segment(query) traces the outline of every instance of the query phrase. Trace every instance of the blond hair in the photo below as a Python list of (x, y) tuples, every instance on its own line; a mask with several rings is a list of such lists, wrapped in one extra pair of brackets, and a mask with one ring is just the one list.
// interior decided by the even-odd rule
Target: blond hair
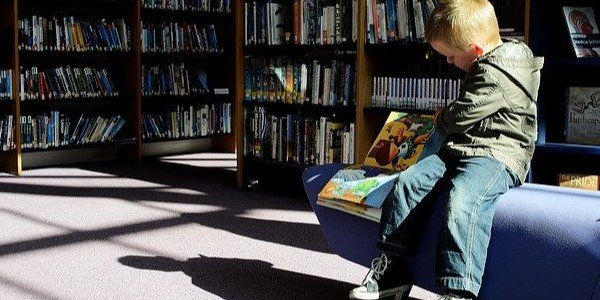
[(425, 37), (428, 42), (435, 41), (444, 42), (453, 49), (463, 51), (467, 49), (472, 43), (477, 42), (486, 45), (492, 45), (496, 44), (500, 41), (499, 28), (498, 23), (493, 6), (488, 0), (441, 0), (430, 16), (425, 28)]

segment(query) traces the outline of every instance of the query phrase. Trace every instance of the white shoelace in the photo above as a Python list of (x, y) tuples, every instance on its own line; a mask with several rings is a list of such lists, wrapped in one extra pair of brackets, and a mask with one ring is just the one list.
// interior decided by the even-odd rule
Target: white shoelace
[(374, 277), (378, 280), (380, 279), (380, 275), (384, 275), (383, 274), (387, 268), (388, 264), (391, 263), (386, 254), (383, 254), (379, 257), (377, 257), (372, 260), (371, 265), (371, 269), (373, 272)]

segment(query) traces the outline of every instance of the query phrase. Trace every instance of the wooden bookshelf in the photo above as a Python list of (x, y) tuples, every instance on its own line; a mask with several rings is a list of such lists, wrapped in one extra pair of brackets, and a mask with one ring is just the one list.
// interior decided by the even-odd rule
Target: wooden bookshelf
[[(253, 182), (261, 182), (261, 189), (274, 186), (269, 181), (284, 178), (292, 182), (300, 182), (300, 174), (308, 161), (317, 160), (315, 150), (305, 133), (317, 127), (321, 117), (326, 117), (332, 122), (338, 123), (346, 129), (355, 122), (358, 103), (354, 90), (358, 89), (357, 82), (350, 83), (346, 78), (335, 78), (331, 86), (343, 85), (352, 86), (350, 97), (340, 97), (325, 104), (315, 102), (311, 91), (315, 84), (311, 69), (318, 64), (320, 69), (338, 70), (335, 76), (345, 76), (344, 69), (357, 70), (357, 42), (351, 37), (352, 12), (351, 1), (338, 1), (339, 19), (340, 31), (335, 42), (330, 38), (328, 42), (323, 42), (317, 34), (307, 29), (315, 24), (310, 17), (300, 21), (301, 1), (286, 0), (275, 3), (266, 1), (243, 1), (236, 11), (238, 25), (237, 29), (240, 43), (237, 58), (240, 63), (237, 68), (238, 75), (236, 100), (239, 108), (236, 113), (237, 125), (236, 139), (238, 158), (238, 170), (237, 183), (239, 187), (254, 186)], [(294, 144), (302, 144), (307, 147), (302, 149), (295, 148), (292, 156), (283, 149), (274, 149), (272, 144), (255, 147), (256, 141), (245, 136), (251, 130), (255, 132), (265, 129), (251, 128), (245, 125), (248, 119), (265, 122), (263, 118), (267, 118), (279, 125), (271, 126), (281, 133), (279, 126), (291, 122), (300, 126), (295, 132), (302, 132), (294, 135)], [(262, 78), (273, 76), (271, 69), (276, 69), (275, 74), (283, 73), (283, 78), (275, 79), (277, 85), (283, 82), (284, 88), (270, 86), (264, 90), (270, 95), (261, 98), (260, 93), (255, 100), (254, 89), (250, 98), (245, 92), (249, 88), (244, 76), (249, 69), (251, 73), (263, 73), (255, 76)], [(273, 36), (269, 30), (258, 22), (256, 33), (253, 28), (244, 26), (251, 23), (249, 19), (265, 20), (267, 14), (277, 22), (272, 14), (283, 13), (284, 18), (278, 20), (284, 27), (278, 34), (273, 26)], [(274, 101), (272, 94), (279, 95), (279, 89), (289, 90), (290, 72), (291, 67), (295, 70), (306, 68), (307, 77), (293, 76), (293, 81), (308, 85), (306, 92), (294, 85), (291, 98), (286, 94)], [(315, 6), (331, 6), (333, 2), (315, 1)], [(295, 184), (291, 183), (288, 190), (297, 191)], [(269, 5), (280, 5), (277, 9), (269, 10)], [(301, 29), (302, 24), (311, 24)], [(318, 91), (322, 97), (325, 92)], [(334, 7), (328, 7), (331, 13)]]
[[(180, 102), (184, 104), (230, 102), (235, 91), (233, 84), (235, 77), (235, 15), (231, 13), (208, 11), (163, 10), (152, 11), (144, 7), (144, 0), (87, 0), (83, 1), (69, 0), (54, 1), (50, 4), (45, 1), (33, 0), (0, 0), (0, 42), (3, 46), (0, 52), (0, 70), (12, 69), (12, 101), (0, 101), (0, 114), (14, 116), (14, 148), (0, 151), (0, 170), (18, 175), (26, 168), (85, 161), (120, 159), (139, 163), (144, 156), (203, 151), (235, 151), (235, 139), (232, 132), (218, 132), (201, 136), (187, 136), (182, 138), (153, 140), (143, 138), (142, 117), (146, 110), (156, 108), (158, 104), (149, 102), (142, 94), (142, 65), (146, 63), (165, 64), (173, 62), (186, 62), (193, 64), (199, 61), (209, 61), (212, 65), (209, 76), (213, 78), (212, 87), (227, 88), (231, 96), (216, 96), (212, 90), (209, 97), (186, 96), (166, 97), (150, 100), (166, 103)], [(224, 28), (220, 36), (223, 51), (219, 54), (203, 55), (183, 53), (151, 54), (142, 52), (142, 22), (149, 19), (159, 22), (217, 23)], [(110, 141), (91, 140), (87, 143), (54, 143), (47, 147), (30, 146), (28, 131), (20, 132), (28, 127), (27, 116), (47, 114), (51, 111), (59, 111), (70, 118), (70, 131), (74, 130), (80, 114), (109, 117), (118, 113), (125, 122), (116, 136)], [(50, 73), (61, 67), (73, 70), (89, 67), (94, 71), (105, 69), (118, 94), (102, 95), (91, 90), (67, 97), (54, 96), (41, 98), (42, 90), (28, 90), (33, 96), (20, 99), (25, 92), (21, 85), (20, 75), (35, 74), (34, 69)], [(127, 30), (119, 31), (121, 35), (109, 37), (128, 45), (125, 49), (107, 50), (108, 46), (99, 42), (105, 33), (98, 29), (93, 33), (84, 28), (98, 28), (96, 23), (105, 22), (119, 30), (124, 23)], [(57, 36), (50, 23), (63, 25), (68, 22), (69, 33), (79, 42), (76, 47), (56, 49), (52, 43)], [(35, 38), (39, 45), (34, 43), (33, 34), (27, 36), (19, 28), (26, 20), (32, 27), (35, 15), (41, 22), (45, 39), (43, 44), (37, 31)], [(77, 77), (71, 83), (79, 89), (92, 87), (85, 77)], [(236, 2), (230, 1), (234, 10)]]
[[(149, 1), (143, 1), (141, 13), (143, 42), (148, 46), (141, 48), (142, 70), (159, 70), (174, 82), (183, 81), (178, 85), (184, 87), (179, 91), (170, 89), (165, 93), (160, 86), (148, 87), (154, 80), (146, 80), (147, 74), (142, 74), (146, 91), (142, 94), (141, 109), (144, 120), (142, 128), (143, 134), (142, 156), (152, 156), (166, 152), (182, 151), (186, 152), (212, 149), (222, 151), (233, 152), (235, 143), (232, 125), (234, 84), (235, 73), (234, 66), (235, 29), (234, 16), (230, 8), (219, 9), (215, 6), (207, 8), (190, 6), (170, 8), (166, 7), (152, 7)], [(161, 42), (163, 34), (178, 35), (173, 28), (181, 32), (184, 42), (178, 43), (165, 40)], [(195, 114), (205, 117), (213, 116), (212, 121), (200, 122)], [(229, 94), (221, 95), (215, 93), (215, 89), (226, 89)], [(174, 112), (182, 123), (173, 126)], [(200, 79), (204, 85), (200, 92), (198, 84)], [(228, 115), (227, 121), (221, 117), (222, 113)], [(208, 141), (198, 143), (195, 139), (203, 139)], [(212, 43), (212, 36), (217, 43)], [(152, 131), (151, 128), (161, 129)], [(170, 73), (166, 70), (175, 70)]]
[[(0, 69), (12, 70), (12, 84), (14, 88), (18, 82), (18, 76), (16, 76), (19, 64), (18, 62), (17, 37), (13, 29), (17, 21), (17, 13), (18, 9), (16, 0), (4, 0), (0, 2), (0, 11), (2, 15), (0, 18), (0, 42), (3, 46), (0, 55)], [(19, 146), (14, 149), (0, 152), (0, 168), (10, 173), (20, 175), (21, 173), (21, 152)], [(18, 90), (13, 88), (12, 97), (13, 98), (2, 103), (1, 110), (2, 114), (17, 116), (19, 115), (19, 106), (16, 100), (18, 97)], [(17, 125), (13, 134), (16, 135), (15, 142), (17, 145), (19, 142), (20, 131)]]
[[(108, 158), (96, 153), (117, 153), (116, 146), (124, 140), (130, 141), (127, 159), (138, 160), (134, 144), (139, 138), (137, 116), (139, 66), (135, 58), (139, 47), (135, 43), (140, 40), (134, 37), (139, 21), (137, 1), (55, 1), (51, 6), (42, 1), (24, 0), (18, 2), (18, 25), (32, 30), (15, 31), (19, 41), (18, 75), (25, 76), (25, 86), (18, 86), (21, 97), (17, 102), (19, 107), (20, 141), (18, 145), (22, 152), (23, 167), (33, 167), (43, 165), (67, 163)], [(106, 120), (104, 128), (122, 126), (114, 138), (101, 141), (100, 130), (92, 134), (102, 121), (98, 118)], [(88, 151), (92, 148), (107, 148), (113, 150), (106, 152)], [(80, 148), (82, 155), (75, 155)], [(39, 160), (35, 157), (49, 158)], [(90, 8), (92, 2), (95, 8)]]

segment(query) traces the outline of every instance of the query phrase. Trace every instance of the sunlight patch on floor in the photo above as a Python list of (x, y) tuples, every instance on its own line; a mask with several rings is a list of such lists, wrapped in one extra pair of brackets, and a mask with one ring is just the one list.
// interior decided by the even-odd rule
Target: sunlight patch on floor
[[(118, 175), (88, 170), (80, 168), (42, 168), (38, 169), (25, 170), (21, 176), (17, 176), (6, 174), (0, 175), (0, 183), (9, 184), (17, 186), (29, 186), (34, 185), (43, 188), (57, 188), (61, 187), (72, 188), (88, 188), (92, 189), (105, 188), (129, 188), (127, 189), (167, 187), (167, 186), (147, 181), (130, 178), (119, 177)], [(18, 192), (18, 190), (5, 190), (1, 189), (5, 192)]]
[(166, 156), (160, 158), (159, 160), (164, 162), (180, 164), (199, 167), (212, 168), (222, 168), (228, 170), (235, 171), (237, 166), (236, 153), (192, 153), (194, 154), (189, 154)]
[(250, 219), (263, 220), (279, 221), (284, 222), (294, 223), (315, 224), (319, 224), (314, 212), (310, 211), (285, 210), (279, 209), (247, 209), (243, 214), (239, 214), (236, 216)]
[(195, 190), (184, 188), (178, 188), (169, 187), (165, 188), (160, 188), (155, 190), (165, 193), (181, 194), (186, 195), (196, 195), (203, 196), (208, 195), (207, 193)]
[(135, 204), (142, 206), (153, 209), (175, 213), (179, 214), (186, 213), (212, 213), (225, 210), (228, 208), (216, 205), (212, 205), (200, 203), (172, 203), (168, 202), (146, 201), (139, 201)]

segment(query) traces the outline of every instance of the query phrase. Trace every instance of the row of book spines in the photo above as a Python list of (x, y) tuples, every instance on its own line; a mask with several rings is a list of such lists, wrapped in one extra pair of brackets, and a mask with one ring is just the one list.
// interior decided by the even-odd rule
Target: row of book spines
[(13, 99), (13, 94), (12, 96), (13, 88), (12, 79), (13, 73), (11, 69), (7, 69), (9, 70), (0, 70), (0, 101), (12, 101)]
[(453, 101), (459, 96), (460, 89), (463, 80), (459, 79), (437, 78), (414, 78), (392, 77), (373, 77), (373, 89), (371, 97), (371, 106), (376, 107), (386, 107), (412, 109), (435, 111)]
[(244, 39), (245, 45), (257, 45), (261, 44), (272, 45), (286, 44), (307, 45), (319, 45), (338, 44), (357, 41), (357, 0), (342, 0), (334, 2), (321, 0), (314, 1), (300, 0), (293, 0), (290, 5), (260, 1), (246, 2), (244, 7), (245, 25), (245, 35)]
[(219, 53), (223, 52), (223, 48), (219, 46), (216, 29), (214, 24), (199, 26), (196, 24), (191, 24), (174, 22), (169, 23), (155, 24), (146, 24), (142, 23), (141, 50), (144, 53)]
[(51, 19), (40, 16), (33, 16), (30, 18), (19, 19), (18, 26), (18, 36), (19, 50), (43, 51), (129, 51), (131, 34), (128, 26), (123, 19), (107, 20), (105, 19), (85, 21), (76, 21), (74, 16), (64, 17), (52, 17)]
[(317, 60), (307, 61), (284, 59), (269, 59), (253, 57), (246, 59), (244, 75), (244, 97), (245, 101), (270, 102), (278, 102), (290, 104), (301, 104), (308, 103), (316, 105), (333, 106), (340, 105), (347, 106), (355, 103), (355, 87), (356, 73), (354, 62), (348, 61), (334, 60), (327, 62)]
[(54, 68), (42, 69), (34, 66), (27, 69), (20, 67), (20, 100), (41, 100), (62, 99), (85, 98), (108, 97), (116, 97), (120, 94), (116, 89), (107, 69), (98, 69), (90, 67), (78, 68), (73, 68), (69, 66)]
[(334, 44), (338, 44), (357, 41), (358, 7), (358, 1), (354, 0), (338, 0), (333, 3), (330, 1), (315, 1), (314, 6), (311, 7), (312, 1), (302, 0), (294, 0), (292, 13), (293, 17), (293, 43), (297, 45), (318, 44), (323, 45)]
[(344, 163), (354, 163), (354, 123), (327, 122), (321, 119), (305, 118), (300, 115), (289, 114), (285, 116), (269, 116), (271, 124), (270, 128), (267, 132), (268, 136), (263, 140), (254, 138), (251, 148), (254, 152), (252, 156), (275, 160), (281, 162), (294, 163), (310, 165), (339, 162)]
[(111, 142), (126, 122), (120, 115), (116, 114), (107, 117), (82, 113), (74, 127), (71, 125), (71, 116), (57, 111), (51, 111), (48, 113), (33, 115), (22, 115), (20, 120), (22, 144), (22, 149), (43, 149), (74, 145), (81, 145)]
[(263, 106), (244, 110), (245, 129), (244, 136), (244, 155), (290, 163), (294, 163), (310, 165), (339, 162), (344, 163), (354, 163), (354, 123), (334, 121), (327, 117), (312, 118), (297, 114), (287, 114), (282, 116), (270, 115)]
[(16, 146), (14, 139), (15, 132), (14, 115), (2, 114), (4, 115), (0, 115), (0, 149), (4, 151), (15, 150)]
[(420, 41), (424, 40), (424, 28), (427, 21), (438, 1), (439, 0), (386, 0), (382, 1), (372, 0), (367, 0), (367, 42), (372, 44), (393, 42), (398, 41)]
[(142, 96), (163, 96), (167, 95), (184, 96), (207, 94), (210, 90), (207, 78), (206, 70), (200, 69), (188, 69), (183, 62), (179, 64), (171, 64), (163, 66), (150, 66), (142, 65)]
[(143, 0), (142, 4), (142, 8), (149, 9), (159, 9), (179, 11), (206, 12), (231, 13), (231, 0)]
[(186, 107), (178, 105), (161, 113), (145, 113), (142, 117), (142, 137), (145, 139), (174, 139), (181, 138), (200, 137), (215, 134), (226, 134), (232, 132), (232, 107), (231, 103), (223, 103), (219, 104), (210, 104), (191, 106)]

